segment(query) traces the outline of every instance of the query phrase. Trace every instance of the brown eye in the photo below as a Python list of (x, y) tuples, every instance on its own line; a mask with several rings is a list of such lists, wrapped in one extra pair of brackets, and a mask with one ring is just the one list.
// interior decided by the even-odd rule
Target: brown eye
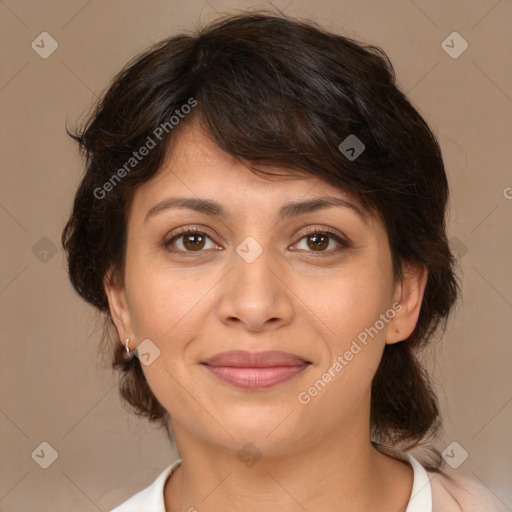
[(307, 243), (310, 248), (316, 251), (317, 250), (322, 251), (326, 249), (329, 244), (330, 237), (324, 234), (318, 233), (320, 234), (315, 234), (307, 236)]
[(203, 235), (194, 233), (190, 234), (183, 235), (183, 244), (186, 249), (192, 251), (199, 250), (203, 248), (205, 244), (205, 238)]
[[(336, 233), (326, 230), (320, 230), (316, 230), (304, 233), (296, 247), (301, 250), (311, 253), (317, 253), (318, 256), (328, 256), (339, 252), (351, 246), (349, 242)], [(332, 241), (333, 246), (330, 245)]]
[[(194, 229), (188, 229), (171, 237), (171, 238), (164, 242), (164, 248), (170, 252), (192, 253), (190, 252), (201, 252), (205, 249), (215, 248), (216, 246), (211, 239), (211, 238), (201, 231)], [(207, 242), (210, 241), (211, 246), (207, 248)]]

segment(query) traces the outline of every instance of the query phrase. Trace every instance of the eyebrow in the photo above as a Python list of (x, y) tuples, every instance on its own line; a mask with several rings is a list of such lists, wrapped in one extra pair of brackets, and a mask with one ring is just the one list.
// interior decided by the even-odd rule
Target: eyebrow
[[(217, 216), (223, 218), (229, 218), (227, 210), (219, 203), (213, 200), (208, 199), (181, 197), (171, 197), (163, 200), (150, 208), (145, 217), (144, 222), (162, 212), (173, 208), (184, 209), (189, 209), (194, 211), (212, 216)], [(294, 201), (286, 203), (280, 208), (279, 217), (283, 220), (296, 216), (317, 211), (331, 207), (345, 207), (352, 210), (365, 220), (366, 216), (360, 208), (354, 204), (343, 199), (333, 196), (326, 196), (299, 201)]]

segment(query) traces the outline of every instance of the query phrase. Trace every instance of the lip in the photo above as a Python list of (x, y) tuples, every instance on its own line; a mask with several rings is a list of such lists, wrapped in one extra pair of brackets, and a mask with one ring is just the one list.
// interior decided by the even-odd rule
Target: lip
[(220, 380), (239, 388), (250, 389), (265, 389), (286, 381), (290, 379), (308, 367), (311, 363), (296, 355), (280, 351), (251, 352), (243, 351), (228, 351), (216, 355), (201, 363), (212, 374)]

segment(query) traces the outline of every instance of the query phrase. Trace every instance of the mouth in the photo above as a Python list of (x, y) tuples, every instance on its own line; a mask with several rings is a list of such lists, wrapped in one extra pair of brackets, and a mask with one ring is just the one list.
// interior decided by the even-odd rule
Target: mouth
[(269, 388), (293, 378), (308, 367), (312, 363), (296, 355), (280, 351), (253, 352), (239, 351), (231, 351), (218, 354), (201, 363), (211, 374), (220, 380), (239, 388), (256, 390)]

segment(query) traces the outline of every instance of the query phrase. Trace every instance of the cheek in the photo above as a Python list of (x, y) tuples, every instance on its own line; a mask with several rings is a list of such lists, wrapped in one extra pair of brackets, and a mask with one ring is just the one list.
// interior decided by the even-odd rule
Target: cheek
[(176, 333), (183, 331), (191, 321), (195, 320), (197, 326), (197, 308), (204, 300), (206, 291), (212, 286), (209, 282), (208, 276), (185, 269), (181, 270), (157, 263), (152, 255), (139, 250), (133, 243), (133, 249), (128, 254), (126, 263), (125, 282), (133, 331), (138, 340), (146, 338), (152, 339), (159, 345), (177, 339)]
[[(189, 364), (193, 361), (188, 357), (187, 346), (194, 346), (193, 341), (201, 331), (206, 308), (211, 307), (205, 293), (212, 285), (197, 277), (168, 271), (147, 266), (144, 273), (131, 273), (128, 264), (126, 284), (130, 305), (130, 314), (134, 333), (138, 343), (145, 339), (150, 339), (160, 351), (157, 359), (149, 365), (142, 365), (142, 369), (152, 391), (163, 406), (177, 417), (181, 417), (181, 411), (192, 411), (193, 407), (186, 383), (188, 378)], [(205, 412), (199, 408), (193, 412), (198, 417)]]
[(376, 293), (374, 287), (367, 280), (364, 287), (357, 279), (358, 287), (350, 281), (344, 280), (329, 288), (331, 299), (322, 301), (319, 297), (315, 297), (316, 301), (315, 313), (323, 321), (319, 323), (325, 351), (315, 372), (301, 390), (303, 394), (298, 398), (301, 404), (308, 400), (307, 410), (316, 418), (321, 417), (326, 418), (326, 425), (338, 425), (347, 421), (361, 402), (362, 398), (369, 396), (372, 380), (380, 362), (385, 344), (385, 335), (388, 324), (380, 321), (380, 315), (385, 313), (389, 305), (384, 293)]
[[(378, 267), (375, 271), (368, 270), (369, 266), (356, 272), (351, 272), (325, 283), (321, 290), (314, 286), (309, 287), (309, 301), (314, 312), (322, 322), (324, 331), (329, 334), (329, 340), (340, 340), (336, 343), (341, 348), (374, 325), (390, 306), (391, 278), (378, 271)], [(382, 328), (380, 321), (377, 329), (384, 332), (387, 325)]]
[[(368, 392), (375, 372), (380, 362), (385, 344), (385, 337), (391, 316), (385, 313), (389, 312), (392, 287), (392, 274), (382, 271), (389, 267), (370, 261), (348, 272), (341, 274), (339, 278), (324, 283), (323, 291), (311, 286), (309, 303), (313, 305), (312, 309), (321, 322), (317, 322), (326, 348), (326, 357), (322, 361), (310, 384), (320, 389), (318, 393), (319, 399), (315, 407), (337, 410), (341, 416), (358, 403), (362, 396)], [(383, 314), (386, 321), (381, 320)]]
[(198, 325), (197, 315), (200, 310), (200, 304), (204, 295), (195, 281), (189, 282), (189, 286), (182, 286), (176, 283), (176, 279), (167, 280), (161, 276), (155, 281), (147, 276), (138, 291), (132, 292), (131, 311), (132, 325), (137, 338), (150, 338), (163, 347), (172, 343), (174, 345), (189, 333), (191, 328)]
[[(323, 338), (327, 349), (328, 359), (324, 360), (318, 376), (324, 380), (322, 376), (329, 369), (336, 374), (337, 378), (332, 379), (332, 396), (339, 394), (337, 401), (342, 396), (346, 397), (359, 395), (368, 387), (379, 364), (385, 344), (386, 324), (379, 320), (381, 314), (385, 313), (387, 305), (378, 294), (368, 292), (368, 289), (360, 287), (349, 291), (345, 288), (336, 295), (330, 303), (323, 304), (325, 312), (319, 311), (318, 315), (324, 321)], [(328, 374), (324, 379), (329, 380)]]

